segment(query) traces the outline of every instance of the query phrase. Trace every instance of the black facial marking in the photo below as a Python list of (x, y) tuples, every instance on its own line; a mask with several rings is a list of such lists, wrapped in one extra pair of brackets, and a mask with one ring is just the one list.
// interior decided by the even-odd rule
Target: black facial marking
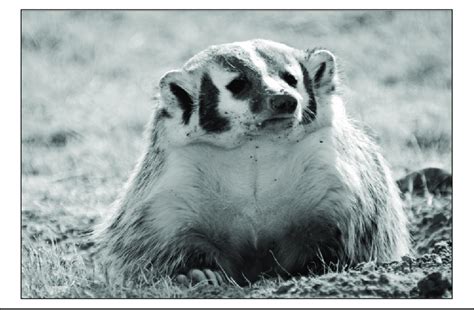
[(304, 66), (304, 65), (300, 63), (300, 67), (302, 71), (303, 75), (303, 82), (306, 90), (308, 94), (309, 100), (307, 108), (304, 110), (303, 115), (302, 123), (304, 124), (308, 124), (312, 122), (315, 118), (317, 113), (317, 107), (316, 100), (315, 98), (311, 80), (307, 70)]
[(231, 91), (234, 96), (238, 96), (240, 95), (250, 87), (250, 81), (248, 81), (245, 77), (241, 76), (239, 76), (230, 82), (226, 87), (227, 89)]
[[(232, 55), (221, 55), (217, 57), (217, 62), (229, 71), (239, 73), (239, 77), (230, 82), (227, 87), (231, 92), (234, 98), (238, 100), (248, 100), (250, 111), (255, 114), (261, 112), (263, 108), (262, 104), (264, 100), (264, 89), (262, 83), (262, 77), (258, 70), (247, 56), (244, 53), (240, 58)], [(236, 85), (232, 85), (236, 80)], [(241, 90), (235, 92), (231, 90)]]
[(171, 91), (177, 99), (180, 107), (183, 110), (182, 119), (183, 124), (187, 125), (189, 122), (191, 115), (193, 111), (193, 103), (192, 99), (188, 93), (183, 89), (181, 87), (174, 83), (169, 83), (170, 91)]
[(255, 114), (256, 114), (260, 113), (263, 109), (264, 96), (260, 93), (257, 93), (251, 98), (249, 108), (250, 106), (250, 111)]
[(217, 108), (219, 99), (219, 91), (208, 74), (204, 73), (201, 80), (201, 84), (199, 98), (199, 123), (202, 128), (207, 131), (214, 133), (218, 133), (230, 130), (230, 124), (229, 120), (221, 115), (220, 114)]
[(326, 63), (324, 61), (320, 66), (315, 74), (314, 79), (315, 85), (319, 85), (321, 79), (325, 71), (326, 67)]
[(284, 72), (281, 76), (284, 81), (290, 86), (294, 88), (295, 88), (297, 84), (297, 80), (292, 74), (288, 72)]
[(216, 55), (216, 62), (227, 70), (233, 72), (237, 72), (241, 73), (246, 76), (249, 75), (256, 74), (258, 70), (255, 66), (251, 61), (248, 55), (240, 55), (240, 57), (233, 55)]

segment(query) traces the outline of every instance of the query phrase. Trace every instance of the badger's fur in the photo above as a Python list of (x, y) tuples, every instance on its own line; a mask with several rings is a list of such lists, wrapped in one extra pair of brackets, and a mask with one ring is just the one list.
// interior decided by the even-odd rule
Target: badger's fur
[(408, 236), (405, 217), (397, 188), (387, 164), (374, 143), (346, 116), (343, 103), (337, 93), (338, 81), (334, 55), (324, 50), (301, 51), (279, 43), (263, 40), (254, 40), (210, 47), (189, 60), (182, 69), (169, 72), (162, 77), (157, 97), (158, 101), (148, 128), (146, 151), (140, 160), (123, 193), (115, 204), (114, 216), (96, 234), (104, 256), (121, 274), (132, 275), (143, 267), (160, 274), (173, 276), (197, 269), (220, 270), (239, 283), (256, 280), (260, 275), (293, 275), (322, 270), (331, 263), (347, 265), (369, 260), (386, 261), (396, 260), (408, 252)]

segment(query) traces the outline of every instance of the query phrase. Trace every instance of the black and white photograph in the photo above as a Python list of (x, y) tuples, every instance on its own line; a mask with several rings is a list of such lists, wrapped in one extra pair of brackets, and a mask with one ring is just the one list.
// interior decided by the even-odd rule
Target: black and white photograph
[[(453, 11), (449, 9), (378, 10), (150, 10), (22, 9), (21, 16), (21, 207), (21, 299), (346, 299), (452, 299), (457, 290), (453, 275), (453, 130), (453, 42)], [(470, 207), (457, 201), (457, 208)]]

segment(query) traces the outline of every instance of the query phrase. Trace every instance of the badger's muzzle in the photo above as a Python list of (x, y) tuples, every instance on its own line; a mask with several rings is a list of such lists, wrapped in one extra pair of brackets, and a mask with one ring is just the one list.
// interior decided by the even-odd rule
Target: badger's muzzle
[(257, 124), (257, 127), (262, 128), (266, 128), (274, 130), (278, 130), (292, 127), (293, 123), (295, 119), (295, 112), (297, 108), (298, 103), (297, 99), (292, 96), (288, 94), (276, 94), (269, 97), (266, 102), (266, 107), (260, 114), (260, 119)]
[(272, 112), (277, 115), (292, 114), (296, 110), (297, 104), (297, 100), (293, 96), (286, 94), (279, 94), (271, 97), (269, 101), (269, 107)]

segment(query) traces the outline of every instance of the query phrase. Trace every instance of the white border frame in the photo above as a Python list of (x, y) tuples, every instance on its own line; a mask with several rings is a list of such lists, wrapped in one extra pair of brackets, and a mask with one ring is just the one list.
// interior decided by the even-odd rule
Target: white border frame
[[(167, 3), (139, 0), (133, 2), (120, 0), (109, 3), (91, 0), (61, 2), (57, 1), (18, 1), (14, 3), (2, 2), (0, 11), (1, 35), (1, 58), (2, 90), (0, 130), (2, 147), (0, 164), (2, 196), (0, 223), (1, 251), (0, 260), (0, 307), (111, 307), (115, 308), (132, 307), (273, 307), (367, 307), (470, 307), (474, 305), (472, 292), (474, 277), (473, 266), (474, 254), (472, 245), (474, 213), (472, 194), (473, 161), (472, 142), (467, 141), (474, 131), (472, 92), (474, 78), (472, 78), (474, 53), (472, 35), (474, 15), (470, 2), (438, 1), (423, 2), (416, 0), (402, 0), (386, 2), (364, 0), (355, 2), (343, 1), (311, 2), (303, 0), (281, 1), (272, 1), (273, 6), (259, 4), (251, 0), (240, 0), (238, 6), (215, 1), (199, 1), (199, 8), (195, 2), (175, 0)], [(20, 152), (21, 143), (20, 128), (20, 9), (51, 9), (115, 9), (120, 8), (141, 9), (216, 8), (279, 9), (453, 9), (454, 46), (453, 53), (454, 90), (453, 119), (454, 139), (453, 173), (455, 177), (454, 220), (454, 242), (453, 299), (439, 300), (389, 300), (320, 299), (264, 300), (192, 300), (188, 299), (172, 300), (157, 299), (153, 300), (113, 300), (109, 299), (77, 300), (36, 300), (20, 299), (20, 190), (21, 184), (20, 167), (21, 163)]]

